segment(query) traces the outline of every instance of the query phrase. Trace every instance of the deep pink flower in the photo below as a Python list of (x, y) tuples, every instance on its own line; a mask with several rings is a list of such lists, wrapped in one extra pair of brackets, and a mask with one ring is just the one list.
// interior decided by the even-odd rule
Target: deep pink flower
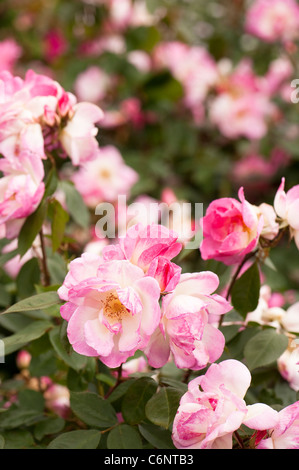
[(263, 228), (264, 222), (262, 217), (258, 218), (255, 208), (245, 199), (242, 187), (239, 191), (239, 198), (241, 202), (233, 198), (221, 198), (214, 201), (209, 205), (205, 215), (201, 220), (201, 224), (203, 231), (203, 240), (200, 247), (201, 254), (203, 259), (215, 259), (229, 265), (237, 263), (247, 254), (254, 250), (257, 245), (259, 237)]

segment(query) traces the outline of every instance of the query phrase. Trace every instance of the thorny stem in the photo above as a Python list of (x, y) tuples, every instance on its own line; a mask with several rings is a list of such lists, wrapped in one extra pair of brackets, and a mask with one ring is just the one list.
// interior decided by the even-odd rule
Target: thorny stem
[(44, 287), (49, 286), (50, 284), (50, 277), (47, 265), (46, 256), (45, 246), (44, 242), (44, 238), (42, 228), (39, 233), (40, 240), (42, 253), (41, 263), (42, 269), (42, 283)]

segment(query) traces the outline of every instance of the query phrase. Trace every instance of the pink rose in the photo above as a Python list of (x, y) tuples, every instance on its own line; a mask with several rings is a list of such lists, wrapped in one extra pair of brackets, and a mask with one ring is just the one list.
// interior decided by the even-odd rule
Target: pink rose
[(231, 305), (221, 296), (212, 293), (217, 289), (219, 282), (217, 275), (211, 272), (202, 272), (191, 274), (182, 274), (179, 282), (172, 293), (164, 297), (162, 303), (162, 316), (160, 324), (151, 339), (145, 351), (150, 365), (156, 368), (161, 367), (166, 364), (172, 354), (177, 367), (199, 370), (205, 367), (208, 363), (216, 361), (222, 354), (225, 342), (223, 334), (216, 328), (209, 324), (209, 315), (221, 315), (231, 310)]
[(74, 165), (78, 165), (87, 161), (96, 158), (98, 154), (98, 144), (96, 137), (98, 130), (95, 126), (103, 117), (103, 113), (101, 109), (92, 103), (81, 102), (73, 106), (73, 114), (67, 122), (66, 126), (62, 128), (59, 137), (62, 146)]
[(95, 103), (97, 103), (105, 98), (108, 91), (111, 85), (111, 78), (103, 70), (96, 66), (90, 66), (84, 71), (79, 74), (74, 84), (74, 87), (77, 98), (81, 101), (85, 101)]
[(296, 39), (298, 36), (299, 20), (299, 6), (295, 0), (256, 0), (247, 12), (246, 23), (246, 28), (247, 32), (267, 42), (274, 42), (278, 40), (285, 41), (290, 41)]
[(55, 413), (62, 418), (67, 419), (70, 415), (71, 410), (70, 407), (70, 394), (69, 389), (65, 386), (58, 384), (50, 384), (46, 391), (44, 392), (45, 404), (47, 408)]
[(139, 349), (143, 350), (160, 320), (160, 308), (159, 304), (160, 290), (158, 283), (153, 278), (144, 275), (143, 270), (126, 260), (106, 262), (99, 264), (96, 274), (92, 275), (96, 265), (96, 259), (91, 271), (85, 262), (88, 254), (85, 254), (84, 260), (73, 263), (70, 277), (58, 292), (61, 297), (69, 301), (61, 307), (61, 316), (68, 321), (67, 333), (70, 342), (76, 352), (83, 355), (99, 357), (101, 361), (109, 367), (115, 368), (121, 365)]
[(9, 38), (0, 42), (0, 71), (6, 70), (12, 72), (16, 63), (22, 54), (22, 47), (13, 39)]
[(241, 261), (245, 255), (254, 250), (257, 245), (264, 223), (262, 217), (258, 218), (255, 208), (250, 203), (245, 200), (243, 188), (239, 189), (239, 198), (241, 202), (233, 198), (221, 198), (212, 202), (207, 209), (206, 214), (201, 220), (201, 224), (203, 231), (203, 240), (200, 247), (201, 255), (204, 260), (213, 259), (220, 261), (227, 265), (235, 264)]
[(111, 245), (103, 248), (103, 258), (106, 260), (114, 260), (126, 259), (141, 268), (147, 275), (155, 278), (158, 282), (162, 291), (174, 288), (179, 279), (180, 268), (169, 260), (178, 255), (182, 248), (182, 244), (178, 242), (178, 235), (174, 232), (161, 225), (151, 224), (145, 227), (141, 224), (136, 224), (129, 228), (124, 236), (119, 237), (119, 244)]
[[(6, 238), (13, 238), (18, 232), (26, 217), (33, 213), (38, 206), (44, 194), (44, 185), (43, 181), (44, 172), (41, 160), (33, 155), (27, 155), (23, 153), (19, 155), (19, 158), (11, 162), (4, 158), (0, 159), (0, 168), (3, 172), (3, 176), (0, 180), (0, 225), (4, 224), (6, 228)], [(16, 230), (12, 229), (11, 224), (15, 224)]]
[(295, 341), (291, 341), (289, 346), (283, 354), (278, 358), (277, 362), (278, 370), (281, 375), (288, 383), (290, 387), (297, 392), (299, 391), (299, 345)]
[(281, 410), (278, 414), (278, 423), (274, 426), (266, 429), (269, 430), (264, 432), (265, 438), (260, 441), (256, 448), (259, 449), (299, 449), (299, 401), (296, 402), (288, 406)]
[(298, 216), (299, 206), (299, 185), (294, 186), (286, 193), (284, 189), (285, 183), (285, 178), (282, 178), (280, 186), (275, 196), (274, 203), (274, 208), (277, 214), (280, 219), (280, 226), (281, 228), (289, 226), (291, 235), (293, 238), (299, 250), (299, 220)]
[(83, 166), (73, 175), (72, 179), (77, 189), (82, 196), (88, 207), (95, 208), (100, 202), (116, 202), (119, 195), (129, 197), (132, 186), (138, 181), (138, 175), (133, 169), (126, 165), (118, 149), (110, 144), (97, 150), (97, 157)]
[(42, 159), (46, 157), (47, 151), (58, 150), (62, 157), (69, 156), (75, 166), (97, 156), (98, 144), (96, 139), (97, 129), (95, 125), (103, 116), (102, 109), (91, 103), (78, 103), (75, 96), (65, 91), (57, 82), (46, 76), (29, 70), (26, 75), (24, 80), (19, 77), (14, 77), (8, 72), (0, 72), (0, 101), (1, 105), (0, 118), (0, 151), (5, 158), (12, 159), (18, 157), (19, 153), (24, 151), (33, 154)]
[(188, 391), (181, 399), (179, 408), (173, 423), (173, 443), (179, 449), (232, 449), (232, 435), (243, 424), (252, 429), (264, 431), (271, 422), (275, 426), (277, 422), (277, 411), (264, 404), (258, 403), (250, 406), (246, 405), (244, 398), (251, 381), (251, 375), (246, 366), (237, 360), (227, 360), (217, 364), (212, 364), (205, 374), (189, 382)]

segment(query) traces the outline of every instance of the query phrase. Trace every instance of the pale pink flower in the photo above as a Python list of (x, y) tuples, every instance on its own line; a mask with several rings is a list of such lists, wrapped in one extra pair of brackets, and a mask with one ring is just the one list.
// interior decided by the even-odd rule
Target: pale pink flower
[(205, 374), (188, 383), (188, 392), (181, 397), (180, 405), (174, 420), (172, 438), (175, 446), (179, 449), (232, 449), (232, 435), (243, 424), (252, 429), (259, 430), (264, 430), (271, 426), (275, 426), (277, 422), (277, 411), (262, 403), (247, 406), (243, 399), (250, 385), (251, 379), (250, 373), (246, 366), (237, 360), (227, 360), (217, 364), (212, 364)]
[(272, 240), (278, 235), (279, 231), (279, 225), (277, 221), (276, 220), (276, 214), (274, 210), (273, 206), (270, 205), (266, 203), (263, 203), (256, 207), (257, 215), (259, 218), (262, 217), (264, 222), (263, 228), (260, 235), (264, 238), (270, 240)]
[(299, 345), (295, 341), (291, 341), (289, 346), (283, 354), (278, 358), (277, 363), (278, 370), (281, 375), (288, 383), (290, 387), (297, 392), (299, 391)]
[(75, 166), (95, 157), (98, 146), (96, 138), (97, 130), (95, 125), (103, 116), (102, 109), (91, 103), (78, 103), (75, 96), (67, 92), (55, 81), (48, 77), (29, 70), (26, 75), (24, 80), (19, 77), (14, 77), (8, 72), (0, 72), (0, 101), (1, 105), (0, 120), (0, 152), (8, 159), (18, 158), (19, 153), (24, 151), (42, 158), (46, 158), (46, 152), (57, 148), (63, 156), (69, 156)]
[(247, 32), (267, 42), (284, 41), (282, 42), (295, 40), (298, 36), (299, 22), (299, 8), (298, 3), (294, 0), (256, 0), (247, 12), (245, 28)]
[(209, 323), (209, 315), (223, 315), (232, 309), (231, 305), (222, 297), (217, 294), (212, 294), (218, 287), (219, 281), (218, 276), (210, 271), (191, 274), (182, 274), (179, 282), (171, 294), (164, 296), (162, 303), (162, 316), (160, 324), (151, 339), (145, 351), (150, 365), (156, 368), (161, 367), (166, 364), (172, 354), (177, 367), (198, 370), (202, 369), (219, 358), (223, 352), (225, 341), (223, 334), (216, 328)]
[(260, 441), (256, 448), (259, 449), (299, 449), (299, 401), (296, 402), (282, 409), (278, 414), (278, 422), (275, 426), (271, 426), (267, 428), (269, 432), (265, 432), (265, 438)]
[(179, 41), (168, 41), (170, 42), (160, 43), (155, 49), (153, 55), (154, 64), (158, 68), (168, 68), (176, 79), (182, 84), (184, 95), (183, 101), (186, 107), (189, 108), (194, 115), (194, 117), (203, 116), (202, 105), (208, 93), (216, 83), (218, 78), (218, 74), (216, 65), (213, 59), (207, 51), (202, 46), (191, 46)]
[(111, 86), (111, 79), (105, 71), (100, 68), (96, 66), (90, 66), (84, 71), (80, 73), (77, 77), (75, 81), (74, 86), (75, 93), (79, 101), (85, 101), (93, 103), (98, 103), (102, 100), (106, 98), (107, 93)]
[(276, 108), (270, 99), (269, 91), (263, 85), (263, 81), (254, 73), (252, 64), (250, 60), (244, 59), (239, 63), (235, 69), (227, 71), (222, 74), (220, 70), (216, 89), (217, 93), (215, 98), (211, 100), (209, 107), (209, 118), (212, 124), (216, 125), (224, 136), (230, 139), (235, 139), (241, 137), (245, 137), (251, 140), (259, 140), (266, 134), (268, 127), (268, 121), (274, 118)]
[(281, 327), (281, 323), (284, 316), (285, 312), (281, 305), (274, 305), (274, 306), (270, 304), (272, 295), (271, 288), (267, 285), (262, 285), (260, 291), (259, 299), (258, 304), (255, 310), (247, 314), (246, 319), (246, 323), (250, 322), (254, 322), (259, 324), (264, 325), (270, 326), (279, 330)]
[(115, 202), (119, 195), (129, 197), (131, 189), (138, 179), (138, 174), (130, 167), (126, 165), (121, 154), (117, 148), (111, 145), (107, 145), (97, 150), (95, 159), (87, 163), (78, 170), (72, 177), (72, 179), (78, 191), (79, 191), (88, 207), (95, 208), (100, 202)]
[(0, 42), (0, 72), (6, 70), (10, 72), (13, 72), (14, 67), (16, 63), (22, 54), (22, 49), (20, 45), (12, 38), (8, 38)]
[(81, 102), (74, 105), (73, 108), (73, 115), (67, 122), (66, 126), (62, 128), (59, 137), (61, 144), (74, 165), (78, 165), (97, 157), (98, 151), (98, 142), (96, 138), (99, 129), (94, 125), (103, 119), (103, 112), (99, 107), (92, 103)]
[(282, 178), (282, 180), (278, 190), (275, 196), (274, 203), (274, 208), (280, 220), (280, 226), (281, 228), (289, 226), (291, 236), (293, 237), (297, 247), (299, 248), (299, 220), (298, 216), (299, 206), (299, 185), (295, 185), (286, 193), (284, 189), (285, 185), (285, 178)]
[[(45, 187), (43, 182), (44, 170), (41, 160), (33, 155), (20, 154), (18, 159), (11, 162), (4, 158), (0, 160), (0, 168), (3, 172), (3, 176), (0, 180), (0, 225), (5, 224), (6, 230), (6, 238), (13, 238), (20, 228), (26, 217), (33, 213), (38, 206), (43, 196)], [(17, 220), (16, 231), (10, 227), (11, 223), (15, 223)]]
[(241, 202), (233, 198), (221, 198), (214, 201), (208, 206), (205, 216), (201, 220), (201, 224), (203, 231), (203, 240), (200, 246), (201, 255), (203, 259), (214, 259), (228, 265), (235, 264), (242, 260), (244, 256), (252, 251), (256, 248), (260, 234), (263, 228), (264, 222), (262, 217), (258, 218), (254, 207), (245, 199), (243, 189), (241, 187), (238, 194)]
[(99, 254), (91, 253), (83, 253), (80, 257), (76, 258), (69, 263), (68, 272), (61, 287), (58, 289), (58, 293), (61, 299), (67, 301), (69, 300), (69, 291), (77, 285), (86, 279), (96, 277), (97, 271), (99, 267), (102, 262), (102, 258)]
[(52, 383), (47, 389), (44, 393), (45, 405), (47, 408), (55, 413), (59, 416), (65, 419), (69, 417), (71, 409), (70, 408), (70, 394), (69, 390), (66, 386)]
[(141, 372), (147, 372), (149, 371), (148, 364), (144, 356), (140, 356), (140, 357), (133, 359), (131, 359), (126, 362), (122, 365), (122, 376), (124, 377), (128, 377), (132, 374), (138, 373)]
[[(61, 307), (61, 316), (68, 321), (67, 333), (70, 342), (76, 352), (83, 355), (99, 357), (101, 361), (109, 367), (115, 368), (119, 366), (140, 349), (142, 350), (147, 344), (160, 319), (160, 308), (159, 304), (160, 290), (158, 283), (153, 278), (144, 275), (143, 270), (126, 260), (121, 260), (101, 263), (94, 277), (90, 277), (89, 265), (78, 262), (72, 266), (72, 276), (68, 280), (67, 284), (57, 292), (69, 301)], [(75, 279), (80, 279), (78, 283), (74, 283)]]
[(151, 58), (149, 54), (144, 51), (140, 50), (133, 50), (129, 52), (128, 52), (127, 56), (128, 62), (135, 66), (138, 70), (144, 73), (148, 73), (151, 69)]

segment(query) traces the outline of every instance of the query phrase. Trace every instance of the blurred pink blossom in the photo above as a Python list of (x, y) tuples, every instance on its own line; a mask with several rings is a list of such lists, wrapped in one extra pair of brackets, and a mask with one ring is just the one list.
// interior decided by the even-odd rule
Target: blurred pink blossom
[(294, 0), (256, 0), (247, 12), (245, 28), (247, 32), (267, 42), (284, 41), (291, 41), (298, 38), (299, 24), (299, 8), (298, 3)]
[(90, 66), (84, 71), (79, 74), (75, 81), (74, 86), (75, 93), (79, 101), (85, 101), (94, 103), (98, 103), (105, 98), (108, 91), (111, 85), (111, 77), (105, 72), (97, 66)]
[(8, 71), (12, 73), (14, 70), (15, 65), (22, 54), (22, 49), (20, 45), (12, 38), (8, 38), (0, 42), (0, 72), (4, 71), (4, 70)]
[(118, 149), (111, 145), (100, 147), (97, 153), (97, 158), (87, 163), (78, 170), (72, 177), (73, 182), (83, 198), (88, 207), (95, 208), (100, 202), (116, 202), (119, 195), (129, 197), (132, 186), (138, 181), (138, 174), (130, 167), (126, 165)]

